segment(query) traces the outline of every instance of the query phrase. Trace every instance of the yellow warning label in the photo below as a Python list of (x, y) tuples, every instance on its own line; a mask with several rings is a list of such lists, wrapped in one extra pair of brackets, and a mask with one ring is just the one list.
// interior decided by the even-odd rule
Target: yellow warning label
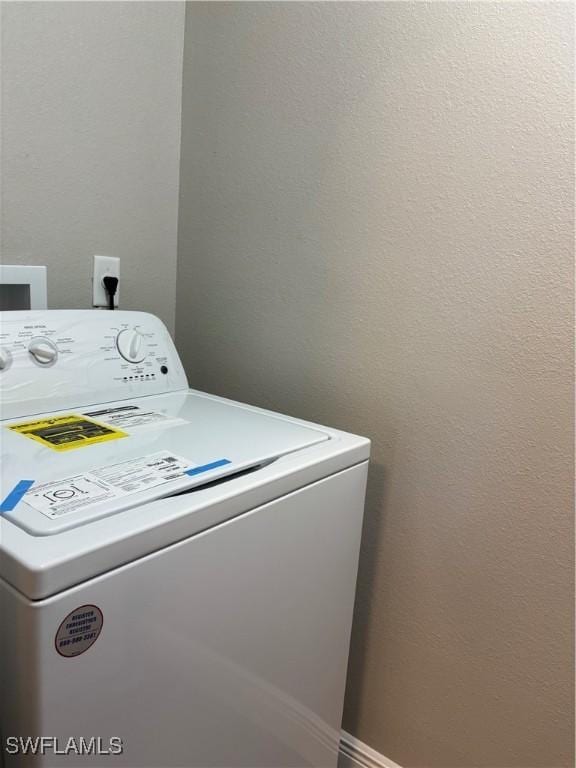
[(109, 425), (103, 424), (81, 415), (69, 414), (8, 425), (8, 429), (38, 442), (45, 446), (57, 451), (66, 451), (98, 443), (121, 438), (129, 436), (124, 432)]

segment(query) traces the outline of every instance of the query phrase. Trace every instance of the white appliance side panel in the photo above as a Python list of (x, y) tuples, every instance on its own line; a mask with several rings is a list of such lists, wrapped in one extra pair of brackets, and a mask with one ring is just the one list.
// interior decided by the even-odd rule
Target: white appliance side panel
[[(5, 680), (2, 689), (3, 736), (46, 734), (65, 742), (70, 736), (120, 737), (124, 744), (124, 755), (82, 759), (82, 764), (131, 767), (184, 766), (191, 768), (335, 768), (337, 757), (355, 589), (367, 469), (367, 461), (249, 512), (238, 518), (46, 600), (31, 604), (4, 586), (5, 599), (19, 604), (11, 613), (18, 638), (4, 650), (19, 654), (19, 664), (33, 671), (19, 680), (14, 658), (0, 657)], [(104, 617), (100, 636), (86, 652), (74, 658), (60, 657), (54, 643), (59, 624), (70, 612), (86, 603), (99, 607)], [(47, 757), (32, 763), (35, 767), (76, 766), (78, 757)], [(26, 760), (5, 755), (5, 768), (24, 768)]]

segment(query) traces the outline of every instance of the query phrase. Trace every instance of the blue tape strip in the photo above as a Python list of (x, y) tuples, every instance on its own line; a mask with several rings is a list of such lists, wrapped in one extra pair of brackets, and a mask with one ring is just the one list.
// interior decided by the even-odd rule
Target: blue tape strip
[(0, 505), (0, 514), (6, 512), (12, 511), (20, 501), (25, 494), (36, 481), (31, 480), (20, 480), (10, 493), (6, 497)]
[(188, 470), (183, 473), (192, 476), (200, 474), (229, 464), (232, 462), (227, 459), (221, 459), (210, 463), (195, 467)]

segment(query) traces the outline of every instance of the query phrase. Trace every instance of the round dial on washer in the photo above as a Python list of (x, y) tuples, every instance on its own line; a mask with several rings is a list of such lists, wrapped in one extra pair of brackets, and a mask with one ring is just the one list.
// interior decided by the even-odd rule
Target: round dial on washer
[(136, 329), (125, 329), (118, 334), (116, 341), (117, 347), (120, 354), (127, 361), (133, 363), (137, 363), (141, 362), (146, 358), (147, 354), (146, 344), (142, 333)]
[(35, 362), (41, 365), (50, 365), (56, 362), (58, 355), (58, 348), (52, 341), (46, 338), (38, 337), (31, 340), (28, 348), (28, 352)]
[(5, 348), (0, 348), (0, 371), (6, 370), (9, 367), (12, 360), (12, 356), (9, 350)]

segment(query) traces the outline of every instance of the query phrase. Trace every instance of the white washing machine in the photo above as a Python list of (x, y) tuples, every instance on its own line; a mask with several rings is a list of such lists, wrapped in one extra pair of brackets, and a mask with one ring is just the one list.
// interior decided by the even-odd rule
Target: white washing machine
[(165, 326), (150, 314), (118, 311), (27, 311), (0, 313), (1, 482), (0, 497), (0, 699), (2, 754), (5, 767), (100, 766), (226, 768), (287, 768), (336, 766), (370, 444), (367, 439), (190, 390), (179, 358)]

